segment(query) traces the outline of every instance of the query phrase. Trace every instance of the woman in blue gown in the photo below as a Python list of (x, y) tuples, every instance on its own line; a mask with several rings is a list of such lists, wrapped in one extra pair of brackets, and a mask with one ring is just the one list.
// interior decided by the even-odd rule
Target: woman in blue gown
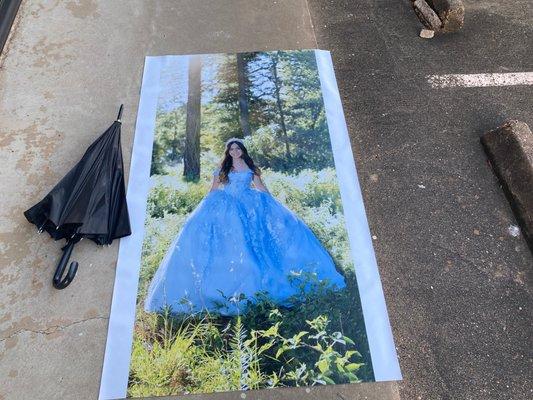
[(267, 292), (270, 299), (281, 305), (286, 305), (289, 297), (300, 291), (289, 277), (307, 273), (315, 274), (319, 280), (327, 280), (331, 288), (338, 289), (345, 287), (345, 280), (335, 267), (333, 260), (307, 225), (271, 195), (261, 180), (260, 171), (249, 156), (241, 139), (233, 138), (226, 143), (225, 155), (219, 169), (215, 170), (211, 190), (188, 218), (181, 231), (170, 246), (150, 284), (144, 306), (146, 312), (158, 312), (168, 307), (174, 313), (207, 311), (216, 311), (223, 315), (234, 315), (243, 311), (243, 297), (253, 301), (256, 292)]

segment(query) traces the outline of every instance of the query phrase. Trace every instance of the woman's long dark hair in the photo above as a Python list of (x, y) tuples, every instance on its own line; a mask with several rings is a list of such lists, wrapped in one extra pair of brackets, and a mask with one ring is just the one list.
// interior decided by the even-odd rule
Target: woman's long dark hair
[(247, 165), (254, 174), (260, 176), (261, 172), (259, 168), (255, 165), (252, 159), (249, 155), (247, 150), (243, 143), (239, 141), (231, 141), (227, 143), (225, 153), (220, 165), (219, 180), (223, 183), (228, 183), (228, 175), (231, 170), (233, 166), (233, 159), (229, 152), (232, 144), (237, 144), (242, 152), (242, 158)]

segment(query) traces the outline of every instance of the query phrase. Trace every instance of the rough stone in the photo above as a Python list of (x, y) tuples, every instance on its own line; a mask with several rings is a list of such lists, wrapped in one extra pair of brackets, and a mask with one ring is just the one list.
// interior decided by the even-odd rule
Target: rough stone
[(425, 0), (415, 0), (413, 3), (413, 7), (417, 15), (420, 20), (425, 26), (431, 30), (436, 31), (440, 31), (442, 26), (442, 22), (437, 14), (430, 6)]
[(463, 26), (464, 22), (465, 8), (462, 0), (428, 0), (429, 4), (437, 14), (442, 22), (442, 32), (447, 33), (459, 31)]
[(498, 128), (488, 132), (482, 136), (481, 141), (490, 160), (494, 171), (498, 177), (505, 191), (531, 251), (533, 252), (533, 134), (526, 123), (514, 120), (510, 120)]

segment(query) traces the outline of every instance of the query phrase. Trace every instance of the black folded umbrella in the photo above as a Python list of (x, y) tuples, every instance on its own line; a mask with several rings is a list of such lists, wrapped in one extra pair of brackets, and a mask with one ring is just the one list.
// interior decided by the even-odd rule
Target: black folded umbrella
[(54, 287), (62, 289), (69, 285), (77, 272), (78, 262), (72, 262), (66, 275), (62, 280), (65, 267), (71, 255), (74, 245), (85, 237), (100, 245), (109, 244), (114, 240), (131, 234), (125, 191), (123, 161), (120, 141), (122, 106), (121, 104), (117, 120), (89, 147), (80, 161), (40, 202), (23, 213), (27, 219), (38, 227), (39, 232), (47, 231), (54, 240), (66, 239), (67, 243), (62, 249), (63, 255), (57, 267), (53, 280)]

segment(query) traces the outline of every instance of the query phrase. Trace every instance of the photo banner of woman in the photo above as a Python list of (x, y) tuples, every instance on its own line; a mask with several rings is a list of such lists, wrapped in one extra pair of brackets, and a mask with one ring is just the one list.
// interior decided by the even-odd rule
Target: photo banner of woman
[(100, 399), (250, 390), (269, 388), (341, 384), (402, 379), (399, 368), (353, 158), (329, 52), (317, 50), (304, 50), (182, 56), (146, 57), (128, 191), (133, 236), (121, 241), (100, 393)]
[[(305, 272), (316, 274), (318, 279), (342, 288), (346, 286), (343, 277), (335, 269), (335, 265), (331, 257), (305, 223), (280, 203), (269, 193), (261, 179), (261, 173), (249, 156), (243, 141), (237, 138), (227, 140), (224, 158), (213, 174), (211, 190), (189, 217), (182, 230), (170, 246), (150, 284), (144, 307), (146, 312), (163, 312), (166, 307), (172, 310), (191, 313), (206, 310), (218, 312), (223, 315), (236, 315), (257, 292), (267, 292), (277, 304), (284, 304), (300, 290), (286, 278), (292, 274)], [(236, 299), (226, 303), (225, 298)]]

